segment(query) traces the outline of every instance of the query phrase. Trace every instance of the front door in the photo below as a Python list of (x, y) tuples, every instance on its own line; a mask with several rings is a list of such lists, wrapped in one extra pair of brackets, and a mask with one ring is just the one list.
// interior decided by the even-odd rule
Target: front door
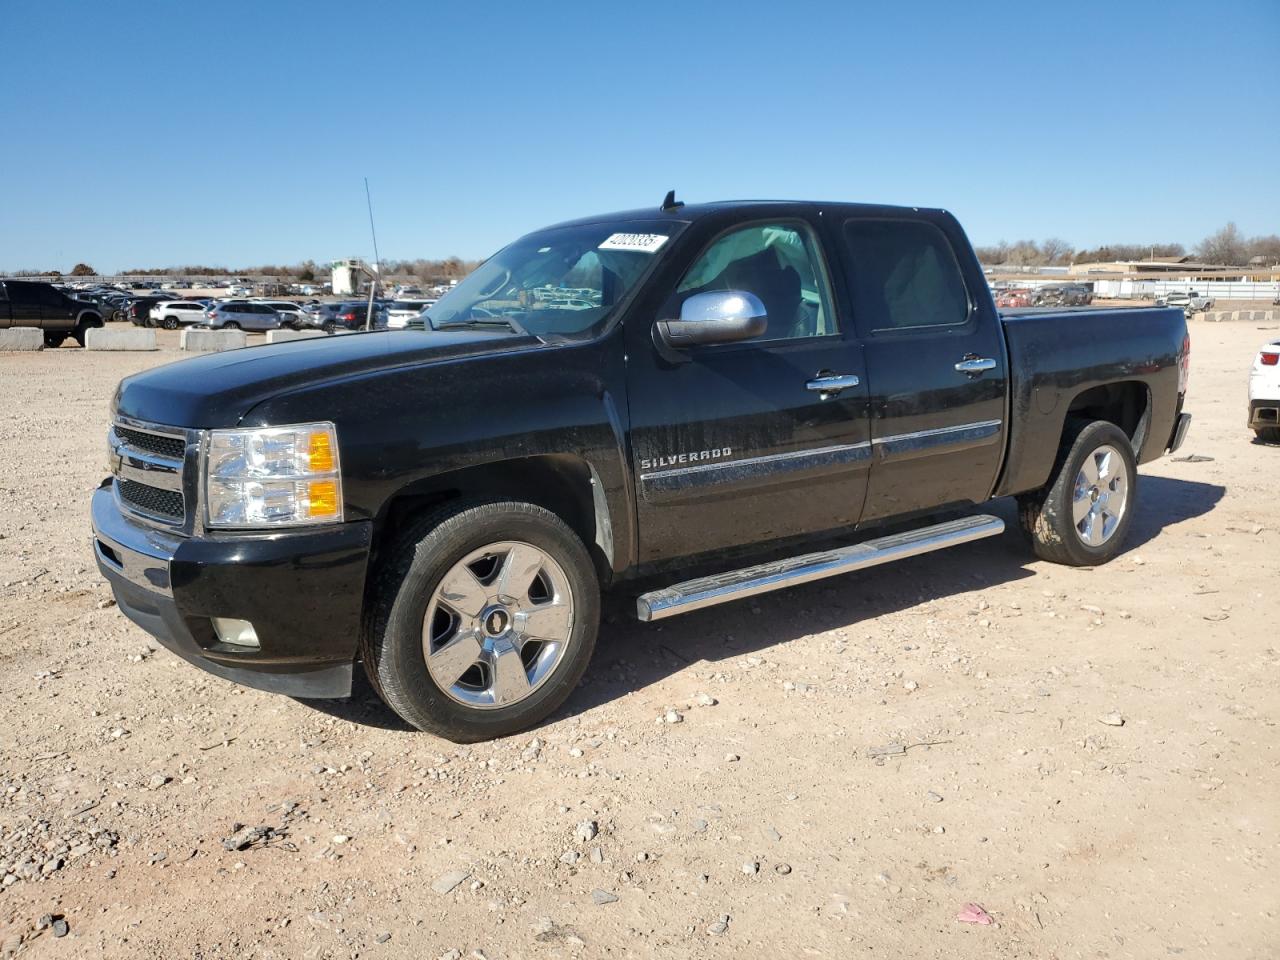
[(947, 214), (923, 214), (919, 217), (843, 216), (833, 226), (852, 299), (855, 324), (863, 342), (869, 386), (873, 457), (863, 522), (982, 502), (990, 496), (1003, 455), (1008, 374), (1002, 328), (981, 274), (956, 221)]
[[(738, 225), (706, 238), (657, 315), (628, 322), (628, 387), (642, 563), (693, 556), (715, 550), (854, 526), (861, 510), (870, 453), (862, 359), (855, 338), (837, 321), (826, 264), (813, 223), (801, 217)], [(755, 293), (768, 311), (768, 329), (761, 339), (691, 348), (684, 363), (664, 358), (652, 341), (652, 322), (679, 316), (685, 298), (717, 289)], [(822, 389), (822, 378), (846, 376), (844, 388)]]

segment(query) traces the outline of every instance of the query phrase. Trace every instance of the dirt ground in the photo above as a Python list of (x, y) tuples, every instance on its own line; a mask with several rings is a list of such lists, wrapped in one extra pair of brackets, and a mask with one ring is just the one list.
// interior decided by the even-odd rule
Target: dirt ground
[[(0, 953), (35, 957), (440, 958), (855, 957), (922, 958), (1256, 958), (1280, 956), (1280, 739), (1279, 448), (1255, 444), (1244, 425), (1247, 368), (1267, 333), (1254, 324), (1194, 324), (1188, 453), (1213, 459), (1144, 466), (1137, 519), (1125, 555), (1107, 567), (1081, 571), (1036, 562), (1016, 531), (1010, 502), (994, 505), (1012, 528), (999, 538), (647, 627), (612, 615), (585, 683), (553, 721), (521, 737), (464, 748), (407, 730), (364, 687), (352, 701), (306, 703), (239, 688), (194, 669), (152, 642), (113, 608), (90, 554), (87, 501), (104, 470), (109, 395), (120, 376), (178, 358), (169, 333), (159, 354), (92, 354), (74, 348), (0, 357), (0, 872)], [(242, 851), (223, 848), (237, 824), (275, 828)], [(984, 927), (956, 920), (967, 902), (979, 903), (996, 921)]]

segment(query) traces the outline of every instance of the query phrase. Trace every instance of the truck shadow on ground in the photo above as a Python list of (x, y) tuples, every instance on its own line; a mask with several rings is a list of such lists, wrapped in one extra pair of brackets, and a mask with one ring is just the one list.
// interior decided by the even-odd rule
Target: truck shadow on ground
[[(607, 597), (596, 652), (582, 684), (548, 723), (636, 693), (694, 664), (714, 662), (757, 651), (804, 636), (842, 628), (856, 633), (859, 623), (935, 600), (962, 597), (1001, 584), (1036, 576), (1032, 551), (1018, 526), (1015, 502), (1007, 497), (989, 505), (989, 511), (1005, 520), (1007, 530), (998, 537), (689, 614), (664, 623), (646, 624), (634, 620), (633, 594), (625, 592)], [(1130, 555), (1172, 526), (1207, 513), (1220, 501), (1226, 489), (1217, 485), (1145, 475), (1140, 478), (1140, 504), (1124, 551)], [(412, 730), (382, 703), (358, 667), (351, 699), (300, 701), (320, 711), (357, 724), (391, 730)], [(640, 709), (656, 715), (665, 705), (639, 699)]]

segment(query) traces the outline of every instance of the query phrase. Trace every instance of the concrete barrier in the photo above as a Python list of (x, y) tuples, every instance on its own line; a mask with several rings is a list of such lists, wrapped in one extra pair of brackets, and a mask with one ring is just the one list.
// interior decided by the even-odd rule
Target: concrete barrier
[(217, 352), (245, 347), (247, 343), (247, 336), (244, 330), (216, 330), (187, 328), (180, 331), (180, 349), (189, 352)]
[(278, 329), (269, 331), (266, 335), (266, 342), (269, 344), (324, 337), (328, 336), (322, 330), (300, 330)]
[(35, 351), (44, 349), (43, 333), (40, 329), (32, 328), (9, 328), (0, 330), (0, 352)]
[(1280, 322), (1280, 310), (1241, 310), (1237, 311), (1211, 311), (1196, 315), (1207, 322), (1258, 322), (1271, 323)]
[(155, 331), (151, 329), (136, 328), (114, 329), (93, 327), (85, 330), (85, 348), (89, 350), (104, 351), (153, 351), (158, 349)]

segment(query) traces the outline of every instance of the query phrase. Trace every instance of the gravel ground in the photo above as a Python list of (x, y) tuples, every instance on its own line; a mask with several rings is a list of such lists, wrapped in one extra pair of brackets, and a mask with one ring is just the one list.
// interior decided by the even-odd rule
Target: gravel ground
[[(465, 748), (406, 730), (364, 686), (351, 701), (305, 703), (239, 688), (190, 668), (122, 618), (92, 563), (86, 507), (103, 468), (108, 397), (120, 376), (177, 358), (171, 333), (158, 354), (93, 354), (72, 348), (0, 357), (0, 681), (6, 713), (0, 744), (0, 956), (320, 958), (557, 957), (1263, 958), (1278, 955), (1277, 851), (1280, 508), (1275, 486), (1280, 449), (1255, 444), (1244, 427), (1246, 369), (1266, 334), (1252, 324), (1194, 324), (1188, 452), (1213, 458), (1144, 467), (1138, 516), (1126, 554), (1106, 568), (1078, 571), (1033, 561), (1018, 533), (647, 627), (611, 615), (586, 682), (555, 720), (521, 737)], [(1013, 526), (1010, 502), (995, 507)]]

